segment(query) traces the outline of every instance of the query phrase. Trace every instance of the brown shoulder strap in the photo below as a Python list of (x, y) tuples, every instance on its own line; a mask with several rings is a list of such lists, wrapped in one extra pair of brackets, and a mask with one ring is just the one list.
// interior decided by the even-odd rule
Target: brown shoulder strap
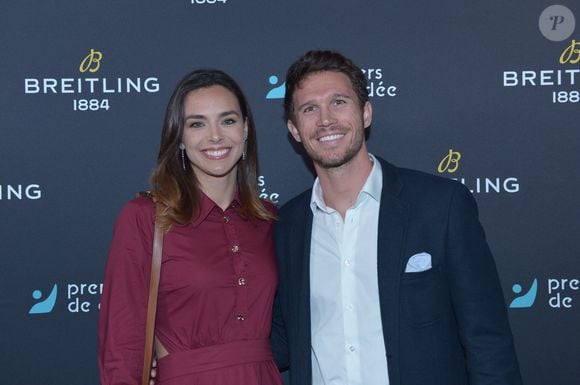
[(153, 345), (158, 292), (162, 254), (163, 244), (163, 232), (158, 223), (157, 218), (159, 218), (162, 210), (162, 205), (156, 202), (156, 214), (154, 238), (153, 244), (152, 261), (147, 312), (146, 331), (145, 345), (142, 378), (141, 385), (148, 385), (150, 376), (153, 351)]

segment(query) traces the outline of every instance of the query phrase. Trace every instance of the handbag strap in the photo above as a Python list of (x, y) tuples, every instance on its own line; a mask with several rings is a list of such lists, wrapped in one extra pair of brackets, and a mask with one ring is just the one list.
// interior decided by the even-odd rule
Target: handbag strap
[(153, 345), (158, 292), (159, 284), (164, 234), (157, 220), (160, 216), (163, 209), (161, 203), (155, 203), (156, 207), (155, 227), (154, 234), (152, 258), (151, 271), (147, 312), (145, 345), (142, 378), (141, 385), (148, 385), (149, 383), (152, 360), (153, 352)]

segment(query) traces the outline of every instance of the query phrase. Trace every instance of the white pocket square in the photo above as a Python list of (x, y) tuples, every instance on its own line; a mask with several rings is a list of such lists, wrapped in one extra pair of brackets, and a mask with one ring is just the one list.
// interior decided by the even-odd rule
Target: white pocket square
[(421, 252), (410, 257), (407, 263), (405, 270), (406, 273), (415, 273), (422, 272), (428, 270), (432, 268), (431, 259), (431, 255), (425, 252)]

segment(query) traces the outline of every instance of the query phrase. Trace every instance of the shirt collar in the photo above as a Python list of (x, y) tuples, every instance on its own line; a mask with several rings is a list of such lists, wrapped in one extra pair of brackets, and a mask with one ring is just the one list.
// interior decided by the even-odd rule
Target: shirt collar
[[(200, 200), (199, 205), (199, 214), (192, 222), (193, 227), (198, 227), (208, 216), (214, 209), (220, 210), (222, 209), (204, 193), (201, 191), (199, 191), (199, 196)], [(237, 190), (231, 203), (228, 208), (234, 209), (240, 207), (241, 203), (240, 199), (239, 190)]]
[[(382, 171), (380, 163), (375, 156), (369, 153), (369, 158), (373, 163), (371, 171), (361, 190), (353, 207), (356, 207), (361, 204), (366, 197), (369, 197), (380, 203), (380, 199), (382, 188)], [(324, 200), (323, 195), (322, 187), (317, 176), (314, 182), (310, 205), (312, 212), (315, 213), (317, 208), (325, 212), (330, 213), (336, 211), (332, 208), (327, 206)]]

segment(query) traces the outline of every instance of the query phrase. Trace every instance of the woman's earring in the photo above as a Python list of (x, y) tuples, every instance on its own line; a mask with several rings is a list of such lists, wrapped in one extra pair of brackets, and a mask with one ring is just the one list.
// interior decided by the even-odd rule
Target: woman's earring
[(185, 146), (182, 144), (181, 143), (179, 149), (180, 147), (181, 159), (182, 168), (185, 172), (186, 171), (185, 156)]
[(243, 124), (245, 124), (244, 141), (244, 145), (242, 155), (242, 160), (246, 160), (247, 156), (247, 139), (248, 135), (247, 130), (247, 121)]

